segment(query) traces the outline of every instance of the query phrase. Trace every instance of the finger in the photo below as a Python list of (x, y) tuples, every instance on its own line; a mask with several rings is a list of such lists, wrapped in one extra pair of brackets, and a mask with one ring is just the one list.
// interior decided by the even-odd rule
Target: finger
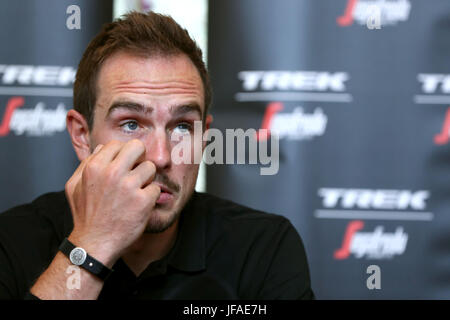
[(99, 152), (103, 146), (104, 145), (100, 144), (98, 145), (97, 145), (92, 154), (95, 154)]
[[(91, 155), (92, 159), (94, 159), (106, 165), (112, 162), (118, 154), (120, 150), (125, 144), (125, 143), (120, 141), (114, 140), (112, 140), (105, 145), (99, 150), (94, 150), (94, 151)], [(98, 145), (96, 148), (97, 149)]]
[(152, 202), (156, 202), (160, 195), (161, 191), (160, 187), (157, 185), (153, 183), (151, 183), (144, 188), (142, 190), (151, 201), (152, 199)]
[(104, 145), (100, 144), (98, 145), (97, 145), (93, 153), (82, 161), (78, 167), (75, 171), (71, 178), (71, 179), (75, 185), (81, 178), (82, 174), (82, 173), (85, 167), (89, 160), (103, 148), (103, 146)]
[(118, 154), (114, 160), (118, 167), (118, 170), (123, 173), (130, 171), (139, 163), (144, 160), (145, 150), (145, 146), (140, 140), (134, 139), (129, 141), (123, 146)]
[(138, 185), (142, 188), (144, 188), (154, 180), (156, 169), (155, 165), (151, 162), (149, 161), (145, 161), (140, 163), (137, 167), (133, 169), (130, 173), (137, 181)]

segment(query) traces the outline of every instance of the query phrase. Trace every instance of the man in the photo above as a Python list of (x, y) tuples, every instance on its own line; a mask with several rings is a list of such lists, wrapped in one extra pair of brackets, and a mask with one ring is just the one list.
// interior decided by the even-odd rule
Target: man
[(204, 131), (209, 128), (213, 117), (207, 113), (212, 94), (201, 51), (185, 31), (170, 18), (153, 13), (144, 14), (133, 12), (121, 19), (106, 25), (88, 46), (79, 65), (74, 86), (74, 109), (67, 113), (67, 127), (76, 153), (81, 163), (65, 187), (65, 192), (45, 194), (29, 204), (14, 208), (0, 215), (0, 298), (79, 299), (105, 299), (114, 298), (147, 299), (307, 299), (315, 297), (311, 289), (306, 255), (300, 238), (288, 220), (280, 216), (258, 212), (212, 196), (193, 192), (199, 168), (195, 162), (174, 164), (171, 152), (177, 142), (172, 138), (194, 137), (194, 123), (201, 120)]

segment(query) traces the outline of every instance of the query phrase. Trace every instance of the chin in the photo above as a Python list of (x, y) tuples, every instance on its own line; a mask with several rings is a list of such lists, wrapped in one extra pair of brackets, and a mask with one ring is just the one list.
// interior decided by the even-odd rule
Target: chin
[(176, 209), (172, 208), (177, 206), (176, 205), (162, 204), (156, 204), (154, 209), (152, 211), (146, 228), (144, 233), (160, 233), (165, 231), (173, 225), (178, 219), (182, 210), (180, 209)]
[(157, 203), (152, 211), (149, 221), (145, 230), (145, 233), (160, 233), (165, 231), (171, 227), (178, 219), (183, 209), (188, 201), (191, 197), (194, 191), (192, 188), (192, 192), (185, 198), (177, 197), (171, 201), (164, 203)]
[(180, 213), (164, 213), (162, 214), (158, 212), (153, 212), (151, 217), (146, 227), (145, 232), (146, 233), (161, 233), (165, 231), (171, 227), (177, 220), (179, 216)]

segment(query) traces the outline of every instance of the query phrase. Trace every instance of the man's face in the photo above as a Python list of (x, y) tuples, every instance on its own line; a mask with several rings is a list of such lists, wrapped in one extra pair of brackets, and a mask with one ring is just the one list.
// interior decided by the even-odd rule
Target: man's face
[(205, 115), (204, 96), (202, 81), (196, 68), (186, 55), (145, 57), (139, 57), (120, 52), (107, 59), (100, 70), (97, 81), (97, 100), (95, 110), (93, 127), (89, 138), (91, 151), (98, 144), (105, 144), (112, 140), (127, 141), (133, 139), (140, 139), (146, 147), (145, 159), (154, 162), (157, 171), (154, 182), (161, 186), (161, 194), (153, 211), (146, 232), (162, 232), (172, 224), (193, 193), (198, 173), (198, 164), (174, 164), (171, 157), (171, 151), (177, 142), (171, 141), (171, 136), (180, 137), (187, 135), (194, 136), (194, 121), (201, 121)]

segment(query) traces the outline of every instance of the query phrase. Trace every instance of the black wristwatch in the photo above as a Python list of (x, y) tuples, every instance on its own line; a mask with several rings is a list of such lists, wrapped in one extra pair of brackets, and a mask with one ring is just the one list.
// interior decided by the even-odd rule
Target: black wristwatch
[(87, 254), (83, 248), (77, 247), (73, 244), (66, 238), (65, 238), (59, 248), (59, 250), (67, 256), (71, 262), (73, 264), (81, 267), (95, 275), (104, 281), (110, 276), (113, 271), (94, 258)]

